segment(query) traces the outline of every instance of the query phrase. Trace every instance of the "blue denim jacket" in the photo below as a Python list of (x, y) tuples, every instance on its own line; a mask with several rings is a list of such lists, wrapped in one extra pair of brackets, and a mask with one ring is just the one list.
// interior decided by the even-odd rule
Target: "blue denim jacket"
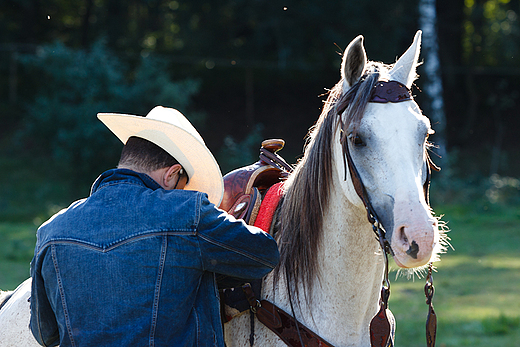
[(234, 218), (211, 204), (204, 193), (180, 190), (166, 191), (147, 175), (124, 169), (114, 169), (103, 173), (94, 183), (90, 197), (75, 202), (39, 227), (34, 257), (31, 264), (32, 287), (30, 328), (40, 344), (68, 346), (224, 346), (216, 277), (249, 280), (263, 277), (277, 265), (279, 258), (276, 242), (269, 235)]

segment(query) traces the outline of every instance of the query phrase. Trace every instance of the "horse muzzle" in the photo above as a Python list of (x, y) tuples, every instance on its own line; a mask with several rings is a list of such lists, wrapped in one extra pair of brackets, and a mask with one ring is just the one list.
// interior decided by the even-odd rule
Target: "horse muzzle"
[[(393, 211), (406, 210), (407, 219), (399, 218), (403, 215), (399, 213), (394, 213), (395, 218), (394, 228), (390, 242), (393, 253), (393, 258), (398, 266), (404, 268), (413, 268), (422, 266), (427, 264), (432, 258), (438, 237), (438, 227), (437, 220), (421, 205), (420, 209), (412, 208), (408, 203), (406, 206), (398, 207)], [(414, 210), (419, 212), (414, 214)]]

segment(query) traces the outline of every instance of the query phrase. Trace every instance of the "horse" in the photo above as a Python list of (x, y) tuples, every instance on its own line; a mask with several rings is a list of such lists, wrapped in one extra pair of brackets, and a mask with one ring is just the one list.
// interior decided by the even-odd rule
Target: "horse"
[[(370, 346), (369, 325), (379, 307), (382, 283), (385, 278), (385, 248), (373, 238), (373, 221), (385, 228), (384, 237), (397, 265), (414, 273), (439, 260), (447, 245), (446, 230), (429, 206), (427, 191), (429, 176), (428, 136), (433, 133), (430, 123), (408, 92), (416, 77), (421, 37), (418, 30), (410, 47), (392, 66), (367, 60), (361, 34), (350, 43), (343, 54), (340, 81), (331, 89), (319, 119), (309, 132), (303, 157), (284, 183), (282, 196), (272, 226), (281, 254), (280, 265), (263, 280), (262, 299), (268, 300), (287, 312), (291, 312), (300, 323), (334, 346)], [(0, 346), (38, 346), (28, 327), (30, 312), (30, 278), (20, 286), (0, 310)], [(282, 340), (254, 317), (242, 313), (224, 325), (226, 346), (286, 346)]]
[[(340, 81), (331, 89), (319, 118), (308, 134), (303, 156), (285, 182), (271, 227), (279, 246), (281, 257), (279, 266), (263, 280), (261, 297), (295, 316), (300, 325), (308, 328), (331, 346), (371, 346), (369, 327), (380, 306), (382, 281), (385, 277), (385, 252), (381, 243), (375, 240), (373, 232), (374, 215), (384, 228), (386, 242), (396, 264), (401, 268), (414, 274), (439, 259), (447, 246), (446, 228), (430, 208), (428, 198), (429, 172), (429, 135), (434, 134), (430, 123), (409, 92), (415, 79), (422, 32), (418, 30), (410, 47), (392, 66), (368, 60), (361, 35), (350, 43), (343, 54)], [(274, 332), (245, 313), (241, 313), (224, 325), (226, 346), (287, 346)]]
[(30, 312), (31, 278), (28, 278), (13, 291), (0, 291), (0, 347), (23, 347), (40, 346), (34, 338), (29, 328)]

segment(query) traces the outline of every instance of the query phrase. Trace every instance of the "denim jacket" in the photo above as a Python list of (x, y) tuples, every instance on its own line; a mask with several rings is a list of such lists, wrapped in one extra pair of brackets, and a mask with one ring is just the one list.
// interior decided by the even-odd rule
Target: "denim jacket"
[(31, 264), (32, 287), (30, 328), (41, 345), (82, 346), (224, 346), (219, 307), (217, 277), (242, 282), (263, 277), (277, 265), (279, 257), (276, 243), (271, 236), (234, 218), (211, 204), (204, 193), (180, 190), (166, 191), (147, 175), (124, 169), (113, 169), (102, 174), (95, 182), (90, 197), (75, 202), (55, 215), (38, 229), (35, 254)]

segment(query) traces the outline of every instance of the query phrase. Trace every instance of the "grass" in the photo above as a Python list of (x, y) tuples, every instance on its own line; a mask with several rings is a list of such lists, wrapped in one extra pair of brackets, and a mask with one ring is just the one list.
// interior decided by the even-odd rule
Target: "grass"
[(37, 227), (32, 223), (5, 223), (0, 223), (0, 289), (5, 290), (11, 290), (15, 288), (22, 282), (30, 276), (29, 266), (32, 258), (36, 241), (36, 231)]
[[(520, 340), (520, 212), (517, 207), (493, 206), (483, 207), (453, 206), (443, 211), (449, 221), (451, 243), (455, 249), (448, 251), (437, 265), (438, 270), (434, 275), (434, 284), (436, 289), (433, 301), (438, 320), (437, 337), (437, 346), (516, 346)], [(427, 310), (423, 288), (425, 279), (408, 280), (400, 277), (391, 283), (391, 294), (389, 306), (396, 318), (397, 323), (396, 346), (425, 346), (425, 325)]]
[[(520, 210), (517, 205), (485, 204), (477, 203), (472, 206), (468, 204), (445, 206), (435, 212), (444, 215), (451, 230), (449, 234), (454, 250), (449, 250), (436, 265), (438, 269), (434, 276), (435, 293), (433, 301), (438, 320), (437, 339), (437, 346), (445, 347), (460, 346), (517, 346), (520, 339)], [(427, 310), (424, 293), (424, 279), (417, 278), (410, 280), (402, 276), (395, 278), (391, 275), (391, 292), (389, 307), (395, 315), (397, 323), (396, 345), (403, 347), (425, 346), (425, 325)], [(36, 227), (35, 223), (0, 222), (0, 288), (4, 290), (13, 289), (29, 276), (29, 265), (34, 249)]]

